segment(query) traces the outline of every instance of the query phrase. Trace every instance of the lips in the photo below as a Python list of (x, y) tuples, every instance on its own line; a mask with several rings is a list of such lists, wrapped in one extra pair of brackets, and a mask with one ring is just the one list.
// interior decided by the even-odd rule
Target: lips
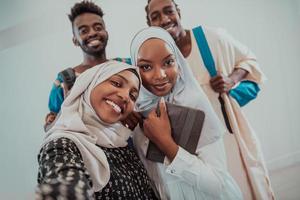
[(106, 99), (108, 100), (104, 101), (109, 105), (112, 106), (113, 110), (117, 113), (119, 114), (124, 112), (124, 106), (120, 104), (115, 103), (114, 101)]
[(165, 83), (154, 84), (153, 86), (155, 89), (160, 91), (165, 89), (168, 85), (169, 82), (163, 82)]
[(170, 23), (170, 24), (163, 26), (164, 29), (168, 31), (171, 31), (175, 26), (175, 24), (174, 23)]
[(101, 41), (97, 39), (94, 39), (87, 42), (87, 44), (88, 47), (96, 47), (100, 45), (101, 43)]

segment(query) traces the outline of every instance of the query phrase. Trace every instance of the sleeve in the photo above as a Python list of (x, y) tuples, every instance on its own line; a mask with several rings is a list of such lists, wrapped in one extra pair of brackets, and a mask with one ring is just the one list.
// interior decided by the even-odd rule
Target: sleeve
[(63, 85), (62, 87), (63, 80), (61, 76), (57, 75), (57, 77), (53, 84), (52, 88), (50, 92), (48, 104), (48, 107), (51, 112), (57, 113), (60, 111), (62, 103), (63, 103), (64, 99), (64, 94)]
[(120, 62), (126, 63), (127, 64), (132, 65), (131, 58), (125, 58), (115, 57), (117, 58), (113, 58), (113, 60)]
[(205, 193), (208, 193), (212, 196), (214, 196), (219, 199), (242, 199), (242, 195), (239, 188), (233, 179), (227, 171), (225, 156), (225, 152), (222, 139), (219, 140), (211, 144), (205, 146), (197, 150), (196, 155), (191, 154), (182, 148), (180, 146), (176, 156), (172, 162), (168, 164), (168, 161), (165, 161), (166, 169), (166, 173), (177, 177), (181, 179), (192, 186), (196, 187)]
[(84, 163), (80, 153), (74, 142), (69, 139), (65, 138), (60, 138), (51, 141), (44, 146), (41, 150), (38, 156), (39, 167), (38, 180), (38, 185), (36, 191), (36, 199), (93, 199), (92, 181), (84, 165)]
[(221, 47), (220, 48), (223, 59), (222, 58), (223, 62), (228, 63), (227, 69), (228, 73), (231, 73), (234, 69), (235, 68), (241, 68), (249, 72), (247, 76), (244, 78), (247, 80), (253, 81), (259, 84), (263, 83), (266, 79), (265, 75), (264, 74), (261, 70), (257, 61), (257, 59), (253, 52), (246, 46), (232, 37), (231, 35), (227, 33), (228, 32), (220, 28), (217, 35), (218, 35)]

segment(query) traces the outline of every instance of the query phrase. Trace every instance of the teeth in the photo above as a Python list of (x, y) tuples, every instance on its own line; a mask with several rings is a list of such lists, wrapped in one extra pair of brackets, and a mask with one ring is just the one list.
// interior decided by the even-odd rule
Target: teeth
[(112, 106), (112, 107), (117, 113), (121, 113), (121, 109), (118, 105), (113, 102), (109, 100), (106, 100), (106, 104), (107, 103)]
[(173, 24), (171, 25), (169, 25), (164, 28), (167, 30), (167, 31), (172, 29), (174, 27)]
[(100, 44), (100, 41), (98, 40), (93, 40), (89, 42), (88, 45), (88, 46), (93, 47), (91, 46), (96, 46)]
[(169, 31), (174, 27), (170, 27), (165, 30)]

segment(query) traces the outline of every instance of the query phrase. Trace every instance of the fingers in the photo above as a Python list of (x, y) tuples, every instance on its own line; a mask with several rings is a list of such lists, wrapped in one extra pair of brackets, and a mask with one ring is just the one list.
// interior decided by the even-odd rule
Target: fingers
[(214, 91), (218, 93), (222, 93), (227, 92), (232, 88), (234, 84), (232, 79), (228, 77), (223, 74), (218, 72), (218, 73), (215, 77), (211, 78), (210, 83), (211, 86)]
[(163, 117), (167, 116), (167, 110), (164, 98), (161, 98), (159, 104), (160, 111), (161, 113), (162, 118)]
[(122, 124), (131, 130), (134, 130), (137, 124), (142, 121), (142, 117), (140, 113), (134, 112), (133, 112), (129, 115), (128, 115), (126, 119), (122, 120)]
[(51, 112), (49, 113), (48, 113), (45, 120), (46, 124), (50, 124), (55, 120), (56, 116), (57, 115)]

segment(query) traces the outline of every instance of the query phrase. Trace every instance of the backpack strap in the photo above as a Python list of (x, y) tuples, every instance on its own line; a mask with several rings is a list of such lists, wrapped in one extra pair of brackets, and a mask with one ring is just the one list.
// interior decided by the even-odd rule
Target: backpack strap
[[(195, 38), (203, 61), (205, 66), (209, 73), (211, 77), (213, 77), (217, 75), (217, 72), (215, 67), (215, 63), (213, 58), (207, 41), (203, 30), (201, 26), (199, 26), (192, 29)], [(232, 130), (227, 113), (226, 112), (225, 104), (223, 99), (220, 94), (218, 98), (218, 99), (221, 105), (221, 109), (226, 126), (229, 132), (232, 133)]]
[(217, 72), (215, 67), (215, 63), (213, 58), (207, 41), (203, 30), (201, 26), (199, 26), (192, 29), (192, 30), (194, 34), (201, 56), (205, 66), (207, 69), (211, 77), (213, 77), (217, 75)]
[(59, 75), (63, 78), (63, 82), (64, 84), (67, 88), (69, 90), (71, 89), (75, 82), (76, 78), (75, 70), (71, 68), (68, 68), (64, 70), (59, 73)]

